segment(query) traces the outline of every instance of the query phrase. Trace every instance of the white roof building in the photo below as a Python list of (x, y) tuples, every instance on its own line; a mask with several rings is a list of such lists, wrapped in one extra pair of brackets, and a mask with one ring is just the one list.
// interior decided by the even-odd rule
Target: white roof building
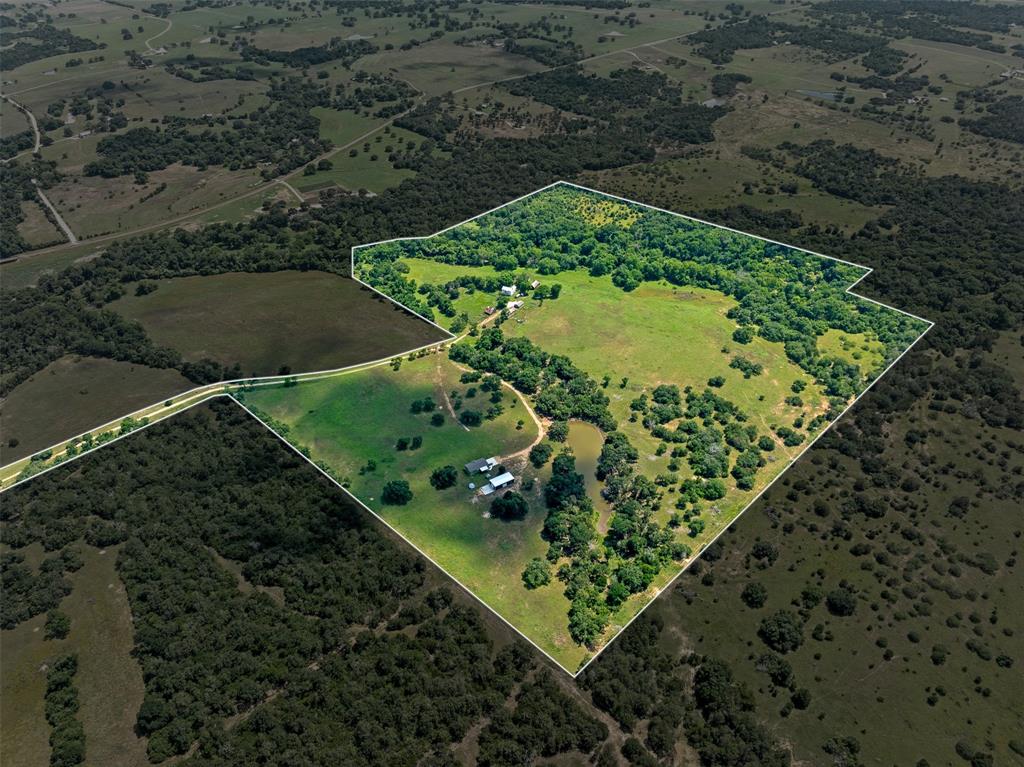
[(515, 296), (517, 293), (517, 287), (514, 285), (507, 286), (501, 286), (501, 294), (507, 296)]
[(491, 479), (490, 483), (493, 488), (498, 489), (513, 482), (515, 478), (510, 472), (506, 472)]

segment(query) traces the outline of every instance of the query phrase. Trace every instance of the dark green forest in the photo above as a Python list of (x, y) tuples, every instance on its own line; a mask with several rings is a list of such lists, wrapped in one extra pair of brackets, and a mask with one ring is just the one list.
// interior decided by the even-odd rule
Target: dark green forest
[[(5, 610), (13, 594), (44, 591), (67, 593), (59, 572), (82, 546), (106, 547), (120, 544), (116, 568), (127, 589), (135, 628), (135, 654), (146, 682), (146, 695), (136, 721), (137, 734), (147, 736), (149, 756), (155, 763), (199, 745), (191, 764), (233, 764), (274, 753), (271, 763), (416, 764), (429, 752), (442, 765), (449, 744), (458, 742), (474, 723), (500, 709), (516, 687), (535, 674), (534, 654), (501, 630), (496, 637), (478, 610), (440, 584), (443, 580), (407, 547), (385, 533), (324, 477), (230, 401), (215, 401), (92, 455), (74, 467), (62, 467), (4, 496), (2, 540), (15, 551), (37, 541), (56, 556), (36, 574), (18, 567), (16, 554), (4, 555)], [(495, 764), (504, 764), (503, 742), (519, 743), (526, 752), (551, 755), (574, 750), (590, 752), (607, 737), (607, 730), (582, 708), (569, 705), (547, 671), (519, 691), (515, 717), (486, 731)], [(7, 628), (50, 606), (36, 597), (24, 609), (4, 615)], [(236, 562), (253, 590), (245, 593), (217, 558)], [(243, 716), (228, 732), (220, 726), (221, 719), (239, 713)], [(61, 727), (72, 727), (66, 714), (54, 714)], [(552, 707), (561, 713), (557, 722), (544, 713)]]

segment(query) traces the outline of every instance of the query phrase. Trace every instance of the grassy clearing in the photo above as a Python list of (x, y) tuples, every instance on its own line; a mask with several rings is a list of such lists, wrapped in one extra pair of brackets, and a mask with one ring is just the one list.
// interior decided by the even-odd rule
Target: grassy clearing
[(846, 333), (831, 328), (817, 340), (818, 349), (824, 354), (840, 358), (858, 365), (866, 369), (876, 369), (884, 363), (884, 346), (881, 342), (862, 333)]
[(543, 65), (525, 57), (507, 53), (502, 49), (489, 46), (461, 46), (441, 40), (420, 46), (410, 51), (382, 51), (363, 58), (360, 62), (368, 71), (391, 72), (397, 77), (409, 81), (413, 86), (430, 95), (439, 95), (450, 91), (512, 77), (524, 76), (544, 69)]
[[(301, 192), (311, 192), (333, 186), (354, 190), (363, 189), (378, 193), (416, 175), (413, 170), (396, 168), (387, 157), (394, 151), (404, 151), (410, 144), (417, 147), (425, 141), (422, 137), (409, 131), (398, 128), (391, 128), (387, 133), (379, 132), (350, 150), (338, 152), (331, 157), (332, 169), (315, 172), (311, 175), (297, 175), (289, 182)], [(367, 131), (360, 130), (344, 143), (356, 138)]]
[[(568, 668), (575, 668), (585, 652), (571, 642), (565, 627), (568, 604), (557, 581), (533, 592), (526, 591), (519, 576), (530, 558), (544, 555), (547, 546), (539, 535), (544, 517), (540, 480), (524, 493), (531, 503), (531, 513), (522, 522), (506, 522), (484, 516), (490, 504), (468, 489), (469, 478), (462, 470), (463, 464), (480, 457), (495, 456), (522, 481), (539, 477), (522, 455), (509, 458), (528, 447), (537, 436), (537, 428), (516, 395), (504, 389), (504, 414), (478, 428), (463, 429), (444, 405), (446, 395), (454, 391), (465, 397), (470, 387), (459, 382), (460, 371), (442, 353), (404, 362), (399, 372), (383, 366), (319, 382), (247, 392), (243, 400), (288, 426), (288, 437), (325, 464), (360, 499), (485, 602)], [(379, 500), (384, 482), (399, 478), (407, 480), (415, 496), (407, 506), (387, 506)], [(445, 464), (458, 467), (460, 481), (453, 487), (439, 492), (429, 485), (430, 471)], [(429, 415), (410, 413), (411, 402), (431, 396), (446, 419), (441, 427), (432, 427)], [(422, 436), (423, 446), (416, 450), (396, 451), (397, 438)], [(484, 392), (463, 400), (463, 409), (486, 409)], [(374, 471), (359, 472), (371, 459), (378, 465)]]
[(20, 256), (0, 264), (0, 291), (16, 289), (36, 284), (40, 276), (56, 272), (77, 261), (86, 260), (94, 256), (100, 248), (96, 245), (86, 243), (76, 247), (72, 247), (53, 252)]
[(295, 196), (279, 183), (268, 188), (261, 193), (230, 202), (198, 215), (187, 223), (182, 225), (184, 228), (216, 223), (238, 223), (249, 219), (261, 213), (265, 203), (282, 201), (291, 206), (295, 206), (296, 200)]
[(22, 202), (22, 211), (25, 217), (23, 221), (18, 225), (18, 231), (30, 246), (38, 247), (67, 241), (64, 234), (53, 225), (47, 217), (41, 205), (33, 201)]
[(352, 110), (338, 110), (321, 107), (314, 107), (310, 113), (320, 120), (320, 136), (333, 142), (336, 147), (343, 146), (380, 125), (383, 121), (378, 118), (368, 117)]
[(262, 274), (238, 273), (160, 280), (156, 291), (140, 297), (132, 292), (110, 305), (110, 309), (141, 323), (155, 343), (176, 349), (188, 360), (213, 359), (228, 366), (239, 363), (245, 375), (275, 375), (285, 366), (295, 373), (336, 368), (380, 358), (441, 339), (439, 330), (397, 308), (394, 304), (349, 279), (328, 273), (287, 271)]
[[(709, 208), (727, 207), (742, 203), (770, 211), (793, 210), (807, 223), (816, 223), (823, 227), (838, 226), (850, 234), (885, 213), (885, 208), (864, 205), (832, 196), (815, 188), (807, 181), (774, 169), (766, 170), (763, 165), (735, 151), (724, 149), (719, 155), (703, 154), (626, 168), (583, 173), (581, 183), (628, 197), (636, 197), (662, 208), (697, 214)], [(792, 194), (781, 193), (778, 185), (785, 182), (796, 183), (798, 191)]]
[[(48, 195), (76, 234), (82, 237), (93, 237), (160, 223), (230, 199), (263, 182), (255, 170), (231, 171), (225, 168), (213, 168), (203, 171), (188, 166), (174, 165), (163, 170), (150, 173), (146, 184), (136, 184), (132, 176), (124, 176), (114, 179), (95, 177), (73, 177), (55, 186)], [(101, 208), (103, 215), (95, 214)]]
[[(129, 363), (99, 358), (67, 356), (52, 363), (15, 388), (0, 404), (0, 418), (3, 428), (3, 442), (0, 446), (0, 462), (6, 464), (65, 439), (174, 394), (195, 387), (175, 370), (159, 370)], [(10, 447), (11, 439), (18, 442)]]
[[(548, 11), (557, 23), (571, 27), (573, 40), (581, 46), (587, 56), (597, 55), (623, 48), (631, 47), (699, 30), (707, 20), (697, 15), (685, 15), (680, 7), (660, 7), (636, 8), (638, 24), (633, 27), (607, 20), (620, 14), (579, 7), (564, 7), (552, 8)], [(527, 23), (537, 18), (538, 12), (535, 7), (484, 3), (479, 7), (487, 21)]]
[[(133, 630), (129, 603), (115, 568), (117, 547), (101, 551), (78, 543), (85, 565), (69, 577), (74, 591), (60, 604), (60, 610), (71, 618), (71, 632), (65, 640), (44, 640), (42, 614), (12, 630), (0, 632), (0, 646), (5, 661), (0, 666), (0, 684), (5, 737), (0, 741), (0, 760), (6, 765), (47, 765), (49, 756), (49, 726), (44, 719), (45, 666), (56, 657), (73, 651), (79, 655), (79, 669), (76, 679), (81, 705), (78, 716), (85, 730), (88, 764), (119, 765), (145, 765), (145, 742), (134, 735), (135, 718), (143, 697), (142, 673), (132, 656)], [(31, 556), (41, 558), (41, 547), (33, 544)]]

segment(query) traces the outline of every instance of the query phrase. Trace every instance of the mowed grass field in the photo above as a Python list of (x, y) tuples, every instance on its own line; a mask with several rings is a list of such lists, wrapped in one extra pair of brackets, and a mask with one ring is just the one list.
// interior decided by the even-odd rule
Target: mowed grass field
[[(144, 694), (142, 671), (130, 653), (134, 644), (132, 620), (127, 596), (115, 568), (118, 546), (102, 550), (78, 543), (84, 566), (68, 577), (73, 589), (58, 608), (71, 618), (71, 632), (64, 640), (44, 640), (45, 615), (40, 615), (13, 629), (0, 632), (0, 716), (4, 724), (0, 747), (0, 763), (10, 767), (44, 767), (49, 764), (49, 726), (45, 718), (46, 667), (63, 654), (76, 653), (80, 664), (75, 679), (81, 705), (76, 717), (82, 723), (86, 739), (86, 765), (146, 765), (145, 741), (134, 734), (135, 719)], [(29, 565), (37, 566), (45, 556), (41, 546), (35, 544), (21, 551)]]
[(173, 369), (159, 369), (101, 358), (66, 356), (54, 362), (19, 385), (0, 404), (0, 431), (4, 435), (0, 447), (0, 463), (6, 464), (124, 415), (196, 386)]
[[(620, 426), (641, 450), (648, 448), (652, 454), (658, 443), (642, 426), (628, 423), (630, 400), (662, 383), (703, 390), (709, 378), (721, 375), (727, 383), (717, 392), (738, 405), (761, 431), (768, 432), (772, 424), (788, 425), (799, 416), (817, 413), (827, 405), (823, 393), (800, 368), (786, 358), (783, 345), (758, 338), (745, 346), (731, 340), (737, 324), (725, 315), (736, 301), (716, 291), (648, 283), (627, 294), (612, 284), (610, 277), (593, 277), (581, 270), (537, 277), (543, 282), (560, 284), (564, 287), (558, 300), (541, 302), (531, 300), (501, 328), (508, 335), (524, 335), (547, 351), (566, 355), (598, 381), (608, 374), (612, 381), (607, 391)], [(410, 268), (408, 275), (419, 283), (443, 284), (460, 274), (494, 275), (493, 268), (449, 265), (422, 259), (402, 259)], [(455, 303), (457, 309), (469, 313), (471, 321), (481, 320), (483, 307), (494, 303), (494, 296), (478, 292), (471, 295), (464, 292)], [(737, 354), (763, 365), (763, 374), (748, 379), (728, 365)], [(784, 404), (796, 379), (807, 381), (802, 408)], [(668, 459), (651, 456), (650, 467), (654, 473), (666, 470)], [(624, 389), (619, 384), (624, 376), (630, 380)], [(778, 453), (786, 451), (780, 443)]]
[(109, 306), (130, 320), (139, 321), (156, 344), (176, 349), (188, 360), (212, 359), (230, 367), (238, 362), (245, 375), (275, 375), (284, 367), (295, 373), (337, 368), (390, 356), (442, 339), (443, 333), (353, 280), (322, 272), (287, 271), (268, 273), (238, 273), (159, 280), (157, 290), (140, 297), (131, 292)]
[[(503, 388), (503, 414), (470, 430), (457, 423), (445, 403), (453, 391), (464, 397), (462, 409), (484, 411), (490, 402), (483, 391), (468, 399), (469, 386), (459, 382), (461, 372), (443, 352), (403, 362), (399, 371), (382, 366), (321, 381), (244, 392), (242, 401), (288, 427), (287, 438), (326, 466), (358, 498), (492, 608), (569, 669), (575, 669), (586, 652), (571, 641), (567, 628), (568, 602), (557, 579), (547, 586), (530, 592), (522, 585), (521, 574), (529, 559), (544, 556), (548, 545), (540, 538), (545, 511), (540, 492), (545, 477), (532, 468), (523, 452), (538, 438), (538, 430), (522, 402), (509, 388)], [(486, 516), (490, 503), (468, 488), (469, 481), (482, 484), (481, 474), (472, 478), (465, 474), (462, 466), (473, 459), (494, 456), (518, 478), (516, 488), (529, 500), (531, 511), (523, 521), (507, 522)], [(413, 500), (406, 506), (389, 506), (380, 501), (382, 486), (391, 479), (405, 479), (414, 493)], [(456, 486), (438, 492), (428, 482), (433, 469), (447, 465), (458, 468), (460, 479)], [(429, 413), (412, 414), (411, 403), (429, 396), (444, 416), (443, 426), (432, 426)], [(422, 437), (422, 446), (415, 450), (396, 450), (398, 438)], [(374, 471), (362, 471), (370, 460), (377, 462)], [(523, 487), (532, 478), (532, 488)]]

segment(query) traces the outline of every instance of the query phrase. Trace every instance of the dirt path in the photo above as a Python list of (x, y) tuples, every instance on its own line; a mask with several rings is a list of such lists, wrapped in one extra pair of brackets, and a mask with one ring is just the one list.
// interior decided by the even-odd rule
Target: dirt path
[[(444, 386), (441, 368), (441, 362), (439, 357), (436, 364), (436, 372), (435, 381), (438, 392), (439, 391), (444, 402), (444, 406), (446, 410), (455, 422), (459, 424), (466, 432), (470, 431), (469, 427), (462, 423), (458, 418), (454, 409), (447, 391)], [(467, 370), (469, 369), (456, 365), (460, 370)]]
[(281, 178), (280, 183), (295, 196), (300, 203), (304, 203), (306, 201), (300, 192), (286, 180), (282, 179)]
[(26, 107), (9, 96), (5, 95), (2, 97), (9, 103), (23, 113), (29, 121), (34, 134), (34, 147), (31, 153), (36, 153), (40, 151), (41, 147), (41, 133), (39, 130), (37, 121), (33, 113)]
[(67, 244), (72, 245), (77, 244), (78, 240), (74, 233), (49, 199), (38, 185), (35, 179), (32, 179), (32, 184), (36, 187), (36, 192), (41, 201), (49, 210), (54, 217), (58, 225), (64, 233), (68, 240)]
[(151, 42), (169, 32), (173, 25), (173, 22), (169, 19), (159, 19), (161, 17), (151, 16), (148, 18), (152, 18), (166, 21), (167, 25), (165, 29), (146, 40), (145, 43), (147, 49), (144, 53), (151, 54), (157, 54), (161, 52), (161, 50), (152, 48)]

